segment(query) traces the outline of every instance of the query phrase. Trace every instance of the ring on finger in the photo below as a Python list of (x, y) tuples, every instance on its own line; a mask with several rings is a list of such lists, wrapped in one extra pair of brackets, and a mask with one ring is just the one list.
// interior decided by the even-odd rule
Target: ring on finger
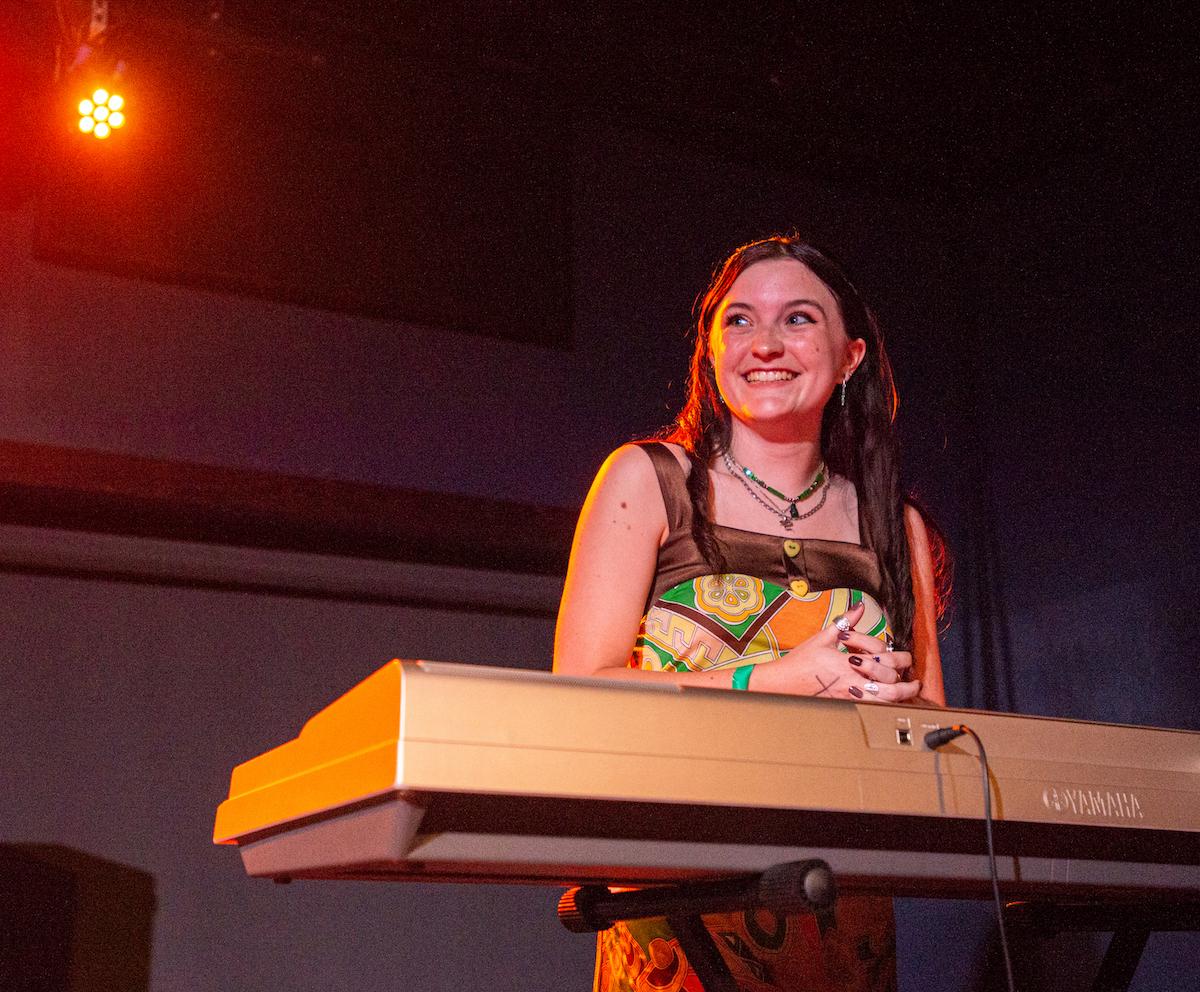
[(864, 691), (874, 696), (878, 696), (880, 691), (880, 687), (878, 683), (874, 681), (867, 681), (862, 686)]
[(836, 628), (843, 633), (849, 633), (852, 626), (844, 614), (838, 616), (833, 623)]

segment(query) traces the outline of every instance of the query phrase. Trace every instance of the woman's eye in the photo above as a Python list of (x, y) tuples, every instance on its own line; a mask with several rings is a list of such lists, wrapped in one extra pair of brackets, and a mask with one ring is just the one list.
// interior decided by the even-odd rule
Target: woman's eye
[(797, 312), (788, 316), (786, 323), (795, 326), (813, 323), (813, 319), (808, 314), (801, 312)]
[(745, 314), (737, 313), (727, 314), (725, 318), (725, 326), (732, 327), (744, 327), (749, 325), (749, 319)]

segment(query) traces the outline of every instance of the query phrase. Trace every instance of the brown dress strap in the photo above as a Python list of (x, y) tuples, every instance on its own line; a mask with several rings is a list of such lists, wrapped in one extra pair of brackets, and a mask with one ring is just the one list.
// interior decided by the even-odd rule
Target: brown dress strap
[(665, 505), (669, 529), (672, 534), (681, 531), (690, 531), (691, 505), (687, 490), (687, 476), (674, 454), (664, 443), (656, 441), (647, 441), (638, 443), (650, 458), (654, 468)]

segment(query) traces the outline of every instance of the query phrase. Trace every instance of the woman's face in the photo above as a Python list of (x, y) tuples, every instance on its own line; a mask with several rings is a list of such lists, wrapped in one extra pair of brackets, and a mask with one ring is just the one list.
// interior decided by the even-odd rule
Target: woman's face
[(786, 429), (790, 424), (800, 431), (819, 423), (823, 409), (843, 377), (857, 366), (866, 350), (865, 341), (847, 338), (838, 303), (824, 283), (805, 265), (793, 259), (769, 259), (752, 264), (740, 274), (714, 312), (709, 348), (718, 388), (731, 414), (738, 420)]

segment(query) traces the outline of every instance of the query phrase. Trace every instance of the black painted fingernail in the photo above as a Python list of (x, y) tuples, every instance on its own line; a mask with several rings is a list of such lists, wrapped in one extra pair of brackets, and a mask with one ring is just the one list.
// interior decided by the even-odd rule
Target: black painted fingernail
[(839, 632), (837, 636), (839, 641), (846, 641), (851, 637), (850, 632)]
[(863, 658), (855, 656), (851, 656), (847, 659), (852, 665), (857, 666), (861, 666), (863, 663)]
[(859, 699), (863, 698), (863, 692), (855, 686), (851, 686), (847, 689), (854, 697)]
[(873, 656), (873, 660), (877, 663), (881, 662), (880, 661), (880, 657), (878, 656)]

